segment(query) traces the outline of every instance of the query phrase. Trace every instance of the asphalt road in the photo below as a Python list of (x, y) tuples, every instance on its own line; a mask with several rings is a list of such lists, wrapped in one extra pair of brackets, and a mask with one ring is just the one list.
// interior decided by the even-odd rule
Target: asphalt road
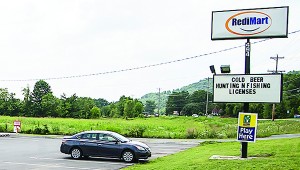
[[(134, 165), (131, 163), (126, 163), (119, 160), (108, 159), (98, 158), (90, 158), (82, 160), (75, 160), (71, 159), (70, 155), (62, 154), (59, 150), (61, 142), (60, 138), (29, 137), (20, 136), (16, 135), (12, 135), (9, 137), (0, 137), (0, 170), (19, 170), (17, 169), (26, 170), (49, 170), (47, 169), (56, 170), (93, 170), (108, 170), (119, 169), (123, 168), (127, 166)], [(152, 159), (181, 151), (199, 144), (199, 140), (176, 140), (154, 139), (134, 139), (140, 141), (141, 141), (149, 145), (152, 150), (152, 157), (149, 159)]]

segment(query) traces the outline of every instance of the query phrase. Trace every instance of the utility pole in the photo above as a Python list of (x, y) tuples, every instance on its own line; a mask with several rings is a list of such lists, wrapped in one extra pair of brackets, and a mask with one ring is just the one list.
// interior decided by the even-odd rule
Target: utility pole
[(209, 89), (209, 78), (208, 76), (207, 83), (207, 93), (206, 100), (207, 98), (206, 103), (206, 116), (208, 116), (208, 103)]
[(159, 92), (158, 99), (159, 97), (158, 102), (158, 115), (160, 115), (160, 92), (161, 88), (157, 88), (159, 89)]
[[(270, 59), (272, 59), (276, 61), (276, 69), (274, 70), (268, 70), (268, 72), (271, 72), (277, 74), (279, 72), (286, 72), (283, 70), (279, 71), (278, 68), (278, 60), (280, 59), (284, 59), (284, 57), (280, 57), (279, 58), (278, 53), (276, 57), (270, 57)], [(275, 119), (275, 104), (273, 104), (272, 111), (272, 121), (276, 120)]]

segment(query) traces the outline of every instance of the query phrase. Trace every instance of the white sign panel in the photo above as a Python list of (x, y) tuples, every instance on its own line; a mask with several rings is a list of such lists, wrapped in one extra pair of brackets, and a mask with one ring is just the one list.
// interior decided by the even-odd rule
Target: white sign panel
[(229, 74), (227, 75), (214, 75), (214, 81), (213, 86), (214, 84), (213, 93), (213, 102), (220, 102), (225, 103), (229, 102), (240, 103), (246, 102), (259, 103), (280, 103), (282, 99), (282, 74), (259, 74), (237, 75)]
[(215, 40), (250, 38), (272, 38), (279, 37), (286, 38), (288, 33), (288, 6), (282, 7), (263, 8), (255, 9), (232, 10), (226, 11), (212, 11), (212, 18), (211, 39)]

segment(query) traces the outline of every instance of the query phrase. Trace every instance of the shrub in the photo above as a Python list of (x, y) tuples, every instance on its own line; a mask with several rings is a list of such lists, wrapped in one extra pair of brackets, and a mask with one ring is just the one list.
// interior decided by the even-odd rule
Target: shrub
[(38, 126), (35, 126), (33, 130), (32, 131), (33, 134), (41, 134), (42, 130), (43, 129)]
[(128, 133), (126, 133), (126, 136), (133, 137), (143, 137), (143, 133), (146, 131), (146, 127), (144, 126), (135, 126), (133, 127), (127, 128)]
[(35, 126), (33, 130), (31, 132), (34, 134), (40, 134), (44, 135), (49, 134), (49, 130), (47, 124), (46, 124), (44, 125), (42, 126), (44, 127), (36, 126)]
[(197, 129), (193, 128), (188, 128), (186, 131), (186, 138), (190, 139), (194, 139), (198, 137), (198, 134)]
[(52, 134), (61, 134), (60, 129), (59, 127), (55, 126), (56, 127), (52, 127)]
[(8, 124), (6, 123), (2, 123), (4, 124), (0, 124), (0, 132), (8, 132), (9, 131), (8, 128)]
[(213, 129), (212, 128), (209, 132), (208, 130), (207, 137), (211, 139), (218, 138), (218, 133)]

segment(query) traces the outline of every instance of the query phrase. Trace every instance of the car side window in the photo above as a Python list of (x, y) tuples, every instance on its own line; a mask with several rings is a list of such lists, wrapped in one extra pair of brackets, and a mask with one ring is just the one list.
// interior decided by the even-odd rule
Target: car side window
[(89, 140), (97, 140), (97, 133), (92, 133), (90, 136)]
[(82, 139), (95, 140), (97, 140), (97, 133), (86, 133), (82, 135), (81, 138)]
[(108, 135), (107, 138), (109, 142), (115, 141), (117, 140), (113, 137)]
[(88, 139), (88, 134), (86, 133), (84, 134), (82, 134), (80, 138), (81, 139)]
[(111, 136), (107, 134), (99, 134), (99, 140), (102, 141), (108, 141), (106, 142), (116, 141), (116, 139)]
[(107, 135), (102, 133), (100, 133), (99, 136), (99, 140), (102, 141), (107, 141), (108, 139), (107, 140)]

